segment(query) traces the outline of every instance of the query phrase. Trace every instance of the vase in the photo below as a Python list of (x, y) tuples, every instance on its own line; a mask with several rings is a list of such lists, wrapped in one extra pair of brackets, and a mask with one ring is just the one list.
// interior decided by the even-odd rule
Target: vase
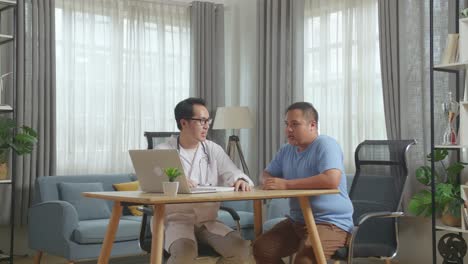
[(178, 191), (179, 183), (180, 182), (163, 182), (163, 191), (165, 195), (170, 196), (176, 196)]
[(8, 168), (9, 154), (10, 152), (8, 148), (4, 149), (5, 148), (0, 148), (0, 180), (4, 180), (8, 179)]
[(460, 227), (461, 225), (461, 218), (459, 215), (458, 217), (453, 215), (448, 208), (448, 206), (446, 206), (443, 211), (442, 213), (441, 220), (444, 225), (454, 227)]
[(447, 97), (445, 101), (442, 105), (446, 120), (446, 126), (444, 130), (442, 141), (443, 146), (444, 145), (456, 145), (457, 143), (457, 132), (455, 127), (456, 119), (459, 113), (459, 104), (453, 99), (451, 91), (450, 93), (449, 91)]

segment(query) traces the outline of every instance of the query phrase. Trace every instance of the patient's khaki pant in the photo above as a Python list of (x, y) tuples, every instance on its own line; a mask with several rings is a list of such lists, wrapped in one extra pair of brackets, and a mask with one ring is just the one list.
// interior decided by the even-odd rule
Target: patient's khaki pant
[[(308, 238), (307, 227), (303, 224), (294, 222), (290, 219), (286, 219), (276, 225), (270, 230), (261, 236), (254, 242), (253, 249), (253, 254), (257, 264), (277, 264), (284, 263), (281, 258), (289, 256), (297, 252), (294, 263), (297, 264), (305, 264), (316, 263), (315, 256), (311, 245)], [(332, 224), (324, 223), (317, 223), (317, 227), (319, 235), (325, 255), (326, 259), (330, 259), (337, 249), (345, 245), (349, 234), (345, 231)]]
[[(203, 226), (201, 227), (195, 227), (195, 236), (200, 244), (211, 246), (215, 251), (221, 255), (220, 259), (217, 262), (217, 264), (238, 264), (246, 262), (248, 260), (250, 253), (250, 242), (242, 239), (237, 231), (230, 232), (225, 237), (211, 233)], [(197, 258), (198, 252), (197, 243), (190, 239), (179, 239), (174, 241), (169, 248), (170, 257), (167, 262), (167, 264), (181, 264), (194, 263), (196, 256)]]

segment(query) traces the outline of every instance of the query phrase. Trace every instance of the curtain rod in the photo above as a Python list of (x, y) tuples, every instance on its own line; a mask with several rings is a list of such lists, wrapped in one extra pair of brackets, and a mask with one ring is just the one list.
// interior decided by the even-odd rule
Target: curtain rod
[[(132, 1), (140, 2), (144, 2), (160, 4), (165, 4), (179, 6), (188, 7), (192, 6), (192, 2), (194, 1), (187, 2), (183, 1), (171, 0), (134, 0)], [(216, 4), (221, 4), (227, 7), (224, 3), (220, 3), (212, 1), (200, 1), (203, 2), (210, 2)]]

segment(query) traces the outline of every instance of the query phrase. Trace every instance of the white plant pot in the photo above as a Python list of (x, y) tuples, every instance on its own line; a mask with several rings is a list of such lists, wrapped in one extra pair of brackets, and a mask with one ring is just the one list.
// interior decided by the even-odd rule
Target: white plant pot
[(179, 183), (180, 182), (163, 182), (163, 191), (165, 195), (170, 196), (176, 196), (178, 191)]

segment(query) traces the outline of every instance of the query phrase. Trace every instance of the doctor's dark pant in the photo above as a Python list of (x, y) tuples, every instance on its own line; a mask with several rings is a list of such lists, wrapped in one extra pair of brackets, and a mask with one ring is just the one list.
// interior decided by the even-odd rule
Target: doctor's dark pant
[[(296, 253), (294, 264), (307, 264), (316, 263), (314, 252), (308, 238), (308, 233), (305, 224), (297, 223), (289, 219), (286, 219), (276, 225), (256, 240), (253, 245), (253, 254), (257, 264), (283, 264), (282, 258), (292, 255)], [(346, 244), (349, 234), (345, 231), (332, 224), (324, 223), (317, 223), (317, 228), (324, 252), (326, 259), (330, 259), (336, 250)]]
[[(211, 233), (203, 226), (201, 227), (195, 227), (195, 236), (200, 244), (208, 245), (212, 247), (215, 251), (221, 255), (216, 264), (240, 264), (248, 261), (250, 254), (250, 241), (247, 241), (241, 238), (240, 234), (236, 231), (230, 232), (225, 237)], [(167, 262), (167, 264), (181, 264), (194, 263), (198, 253), (198, 246), (196, 242), (190, 239), (181, 238), (173, 242), (169, 248), (170, 257)]]

